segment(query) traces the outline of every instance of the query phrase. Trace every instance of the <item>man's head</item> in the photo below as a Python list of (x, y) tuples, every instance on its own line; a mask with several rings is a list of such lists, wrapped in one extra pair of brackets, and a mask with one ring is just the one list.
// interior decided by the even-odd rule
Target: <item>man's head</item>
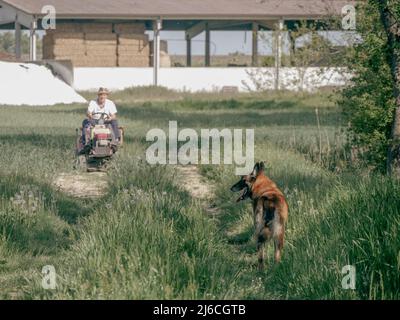
[(99, 104), (104, 104), (109, 95), (109, 93), (110, 93), (108, 89), (101, 87), (98, 92), (98, 100)]

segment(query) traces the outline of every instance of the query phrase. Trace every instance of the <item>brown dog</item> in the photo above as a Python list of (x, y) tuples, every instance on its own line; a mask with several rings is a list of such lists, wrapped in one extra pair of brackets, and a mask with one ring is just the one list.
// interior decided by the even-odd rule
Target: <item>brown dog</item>
[(240, 181), (230, 188), (232, 192), (236, 192), (243, 191), (237, 202), (250, 198), (253, 204), (253, 208), (254, 222), (257, 241), (257, 245), (259, 268), (262, 270), (264, 266), (264, 247), (265, 243), (273, 238), (275, 249), (275, 260), (278, 264), (281, 259), (281, 254), (284, 243), (285, 226), (288, 218), (288, 205), (283, 194), (278, 188), (276, 184), (265, 175), (265, 164), (262, 162), (256, 164), (251, 174), (242, 177)]

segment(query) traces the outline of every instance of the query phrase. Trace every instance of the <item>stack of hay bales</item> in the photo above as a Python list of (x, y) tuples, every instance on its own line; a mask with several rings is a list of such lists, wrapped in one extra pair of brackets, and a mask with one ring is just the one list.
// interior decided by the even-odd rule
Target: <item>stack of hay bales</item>
[(86, 60), (85, 67), (117, 67), (117, 35), (112, 32), (112, 23), (93, 23), (91, 24), (83, 24), (83, 31), (85, 35), (86, 55)]
[(84, 34), (78, 24), (63, 24), (59, 23), (56, 30), (48, 30), (43, 39), (43, 59), (71, 60), (74, 65), (81, 65), (85, 63), (84, 58), (86, 54), (86, 50)]
[(128, 24), (122, 23), (120, 24), (116, 24), (114, 28), (115, 33), (118, 35), (118, 44), (117, 48), (118, 64), (119, 67), (149, 67), (150, 63), (149, 57), (150, 57), (149, 37), (145, 33), (145, 25), (142, 23), (130, 23)]
[(149, 60), (150, 52), (148, 35), (145, 34), (145, 23), (127, 23), (115, 24), (113, 29), (113, 24), (109, 23), (83, 23), (79, 24), (67, 23), (58, 23), (55, 30), (48, 31), (43, 40), (43, 59), (71, 60), (75, 67), (149, 67), (150, 62)]

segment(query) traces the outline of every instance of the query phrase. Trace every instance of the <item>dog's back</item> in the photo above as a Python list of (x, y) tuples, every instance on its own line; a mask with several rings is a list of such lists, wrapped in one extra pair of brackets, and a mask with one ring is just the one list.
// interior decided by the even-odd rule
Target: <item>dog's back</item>
[(262, 174), (257, 177), (252, 189), (253, 198), (263, 198), (264, 200), (263, 205), (266, 210), (270, 211), (274, 209), (276, 214), (279, 216), (282, 221), (282, 223), (286, 223), (288, 216), (288, 205), (285, 198), (283, 194), (277, 186), (273, 181), (263, 174)]

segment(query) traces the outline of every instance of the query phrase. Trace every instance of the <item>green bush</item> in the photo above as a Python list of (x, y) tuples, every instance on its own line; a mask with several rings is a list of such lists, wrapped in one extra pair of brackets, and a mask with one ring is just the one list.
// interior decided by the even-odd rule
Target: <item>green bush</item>
[(352, 81), (353, 85), (345, 88), (342, 93), (339, 103), (349, 124), (349, 142), (356, 149), (356, 153), (363, 162), (375, 168), (379, 171), (384, 172), (386, 168), (387, 149), (390, 143), (390, 138), (395, 102), (393, 96), (393, 81), (387, 59), (388, 42), (380, 18), (377, 1), (369, 0), (356, 11), (360, 14), (357, 18), (357, 28), (364, 41), (356, 45), (349, 56), (347, 63), (350, 70), (354, 75)]

